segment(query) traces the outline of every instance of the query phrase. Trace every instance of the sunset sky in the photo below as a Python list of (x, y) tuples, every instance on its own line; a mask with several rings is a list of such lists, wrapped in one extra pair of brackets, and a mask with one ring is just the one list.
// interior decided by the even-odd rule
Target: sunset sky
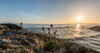
[(75, 23), (100, 23), (100, 0), (0, 0), (0, 23), (17, 23), (21, 22), (35, 24), (60, 24)]

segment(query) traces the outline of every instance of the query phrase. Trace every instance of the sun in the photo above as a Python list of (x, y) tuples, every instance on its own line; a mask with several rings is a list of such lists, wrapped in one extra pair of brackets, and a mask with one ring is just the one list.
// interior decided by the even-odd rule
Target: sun
[(77, 17), (77, 21), (81, 21), (82, 20), (82, 16), (78, 16), (80, 17)]

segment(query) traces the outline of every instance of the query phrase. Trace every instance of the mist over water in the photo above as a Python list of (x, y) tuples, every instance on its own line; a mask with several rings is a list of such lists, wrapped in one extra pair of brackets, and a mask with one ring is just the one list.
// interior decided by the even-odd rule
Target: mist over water
[[(92, 48), (98, 51), (100, 51), (100, 32), (98, 32), (88, 29), (89, 28), (95, 26), (99, 26), (100, 24), (54, 24), (54, 29), (57, 30), (57, 36), (58, 34), (57, 38), (69, 39), (74, 41), (80, 44), (82, 44), (90, 48)], [(46, 29), (46, 33), (48, 33), (47, 29), (50, 25), (48, 24), (26, 24), (22, 26), (24, 27), (24, 28), (29, 30), (35, 32), (43, 33), (42, 28), (43, 27), (45, 27)], [(53, 33), (51, 30), (52, 35), (53, 37)]]

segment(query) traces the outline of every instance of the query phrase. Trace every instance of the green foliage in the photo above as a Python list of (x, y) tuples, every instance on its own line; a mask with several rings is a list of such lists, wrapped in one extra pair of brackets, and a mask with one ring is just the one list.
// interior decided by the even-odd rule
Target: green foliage
[(61, 47), (62, 44), (61, 43), (54, 39), (51, 39), (45, 43), (45, 45), (44, 49), (47, 51), (51, 51), (55, 48), (53, 47)]

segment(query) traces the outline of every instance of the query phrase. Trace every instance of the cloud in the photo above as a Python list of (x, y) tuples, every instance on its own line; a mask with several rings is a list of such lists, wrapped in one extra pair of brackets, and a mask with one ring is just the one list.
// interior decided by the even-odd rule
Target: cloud
[(31, 13), (19, 12), (20, 16), (21, 16), (26, 19), (31, 19), (29, 18), (34, 19), (41, 19), (41, 17), (39, 16), (37, 16), (32, 13)]
[(40, 16), (36, 16), (36, 15), (32, 13), (20, 12), (19, 11), (20, 19), (23, 21), (21, 22), (28, 23), (41, 23), (42, 20)]

